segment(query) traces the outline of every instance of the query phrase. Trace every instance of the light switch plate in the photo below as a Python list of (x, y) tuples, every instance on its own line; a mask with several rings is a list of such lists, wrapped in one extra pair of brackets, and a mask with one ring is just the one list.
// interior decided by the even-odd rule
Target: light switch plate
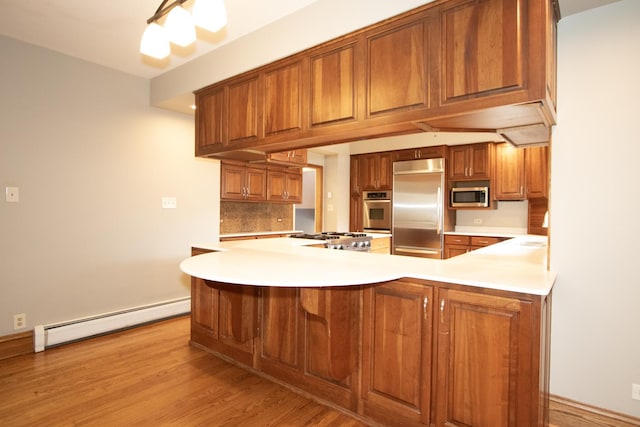
[(19, 188), (17, 187), (6, 187), (5, 191), (6, 197), (6, 202), (19, 202)]
[(162, 197), (162, 208), (165, 209), (176, 209), (177, 207), (177, 201), (175, 197)]

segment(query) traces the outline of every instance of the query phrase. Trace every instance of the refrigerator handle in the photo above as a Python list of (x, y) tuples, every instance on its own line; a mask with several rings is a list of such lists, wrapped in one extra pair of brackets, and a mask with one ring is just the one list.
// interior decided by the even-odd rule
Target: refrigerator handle
[(441, 197), (441, 188), (442, 187), (438, 186), (437, 191), (437, 216), (438, 220), (437, 221), (437, 231), (438, 235), (440, 235), (442, 230), (441, 230), (443, 218), (443, 201)]

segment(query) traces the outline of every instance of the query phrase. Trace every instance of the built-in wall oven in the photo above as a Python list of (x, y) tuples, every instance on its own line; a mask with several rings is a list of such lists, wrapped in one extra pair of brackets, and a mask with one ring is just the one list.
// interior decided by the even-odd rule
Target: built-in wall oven
[(363, 192), (363, 230), (366, 232), (373, 232), (390, 233), (392, 224), (391, 216), (392, 212), (392, 191)]

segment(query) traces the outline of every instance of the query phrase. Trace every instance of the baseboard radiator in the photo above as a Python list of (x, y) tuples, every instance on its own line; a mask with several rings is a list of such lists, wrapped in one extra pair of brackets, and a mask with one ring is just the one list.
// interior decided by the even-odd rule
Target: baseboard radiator
[(34, 330), (34, 352), (40, 352), (48, 348), (75, 341), (120, 330), (163, 319), (190, 313), (190, 297), (144, 306), (136, 307), (130, 309), (102, 314), (97, 316), (83, 318), (61, 323), (45, 325), (35, 325)]

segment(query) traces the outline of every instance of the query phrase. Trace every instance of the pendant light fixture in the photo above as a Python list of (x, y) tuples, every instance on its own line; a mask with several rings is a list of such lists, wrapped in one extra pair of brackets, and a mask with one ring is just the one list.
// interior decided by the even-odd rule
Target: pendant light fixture
[[(177, 0), (166, 6), (168, 0), (163, 0), (153, 16), (146, 21), (148, 25), (143, 34), (140, 46), (140, 53), (159, 59), (165, 59), (170, 53), (170, 42), (183, 47), (188, 46), (196, 40), (196, 33), (194, 25), (211, 32), (216, 32), (226, 25), (227, 20), (224, 0), (196, 0), (191, 14), (181, 5), (189, 0)], [(158, 22), (164, 15), (168, 15), (163, 28)]]

